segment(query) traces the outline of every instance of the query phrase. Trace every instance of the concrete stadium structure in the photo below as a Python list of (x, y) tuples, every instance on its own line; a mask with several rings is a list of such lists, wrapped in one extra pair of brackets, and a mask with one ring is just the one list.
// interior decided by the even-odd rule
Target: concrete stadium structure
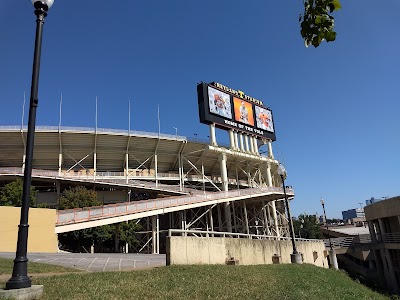
[[(231, 130), (229, 134), (230, 146), (218, 145), (215, 136), (215, 127), (210, 125), (210, 142), (191, 140), (181, 136), (145, 132), (92, 128), (81, 128), (36, 126), (32, 181), (38, 191), (37, 204), (46, 203), (52, 208), (57, 208), (57, 201), (63, 190), (71, 186), (83, 185), (96, 190), (99, 200), (103, 202), (104, 206), (85, 209), (56, 211), (55, 233), (59, 233), (110, 224), (118, 224), (125, 221), (134, 220), (142, 225), (143, 231), (137, 233), (138, 247), (129, 251), (158, 253), (165, 252), (166, 244), (165, 239), (169, 229), (184, 230), (178, 234), (185, 237), (194, 229), (196, 236), (208, 236), (208, 232), (228, 232), (262, 238), (286, 239), (289, 234), (284, 203), (284, 197), (281, 180), (277, 173), (278, 161), (274, 158), (271, 141), (259, 141), (254, 137)], [(0, 187), (23, 175), (25, 158), (26, 128), (15, 126), (1, 126), (0, 131)], [(260, 154), (258, 150), (263, 143), (268, 147), (268, 155)], [(293, 189), (287, 189), (290, 199), (294, 196)]]

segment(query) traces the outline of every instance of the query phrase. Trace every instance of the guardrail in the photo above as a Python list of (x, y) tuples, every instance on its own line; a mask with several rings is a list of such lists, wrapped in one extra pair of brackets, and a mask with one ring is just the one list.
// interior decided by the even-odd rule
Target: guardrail
[(369, 234), (362, 234), (360, 235), (347, 237), (331, 238), (329, 242), (329, 239), (324, 239), (325, 246), (328, 248), (330, 247), (330, 244), (332, 244), (332, 247), (337, 249), (340, 248), (347, 248), (354, 247), (361, 244), (368, 244), (372, 242), (371, 238)]
[[(126, 135), (131, 136), (139, 136), (157, 138), (159, 137), (162, 138), (174, 139), (182, 141), (187, 139), (185, 138), (187, 137), (170, 134), (158, 134), (160, 133), (131, 130), (130, 131), (121, 129), (98, 128), (88, 127), (76, 127), (60, 126), (62, 127), (54, 126), (36, 126), (35, 131), (57, 131), (63, 132), (74, 131), (100, 133), (114, 133)], [(27, 131), (27, 126), (0, 126), (0, 130)]]
[(377, 235), (377, 240), (378, 242), (389, 243), (399, 243), (400, 245), (400, 233), (398, 232), (394, 232), (396, 233), (388, 233)]
[[(264, 235), (248, 234), (240, 233), (222, 232), (212, 231), (192, 230), (172, 229), (168, 229), (168, 236), (170, 237), (177, 234), (181, 235), (183, 234), (187, 235), (191, 235), (195, 237), (210, 237), (208, 236), (217, 237), (232, 237), (241, 238), (256, 239), (279, 240), (286, 240), (290, 241), (292, 239), (289, 237), (281, 237)], [(303, 241), (322, 242), (318, 239), (313, 239), (295, 238), (296, 241)]]
[[(168, 191), (179, 192), (186, 194), (190, 192), (195, 192), (191, 189), (184, 188), (181, 192), (179, 186), (170, 185), (164, 184), (157, 184), (153, 182), (148, 182), (139, 180), (135, 180), (129, 179), (127, 184), (126, 181), (126, 177), (121, 176), (121, 172), (101, 172), (99, 176), (97, 173), (95, 178), (93, 174), (68, 173), (55, 171), (47, 170), (33, 169), (32, 172), (32, 176), (44, 177), (58, 179), (62, 179), (75, 180), (87, 182), (109, 183), (114, 184), (126, 185), (134, 187), (145, 187), (153, 189), (162, 190)], [(23, 169), (16, 167), (6, 168), (2, 167), (4, 168), (0, 168), (0, 175), (16, 175), (23, 176)], [(121, 177), (120, 179), (116, 178), (112, 179), (108, 177)]]
[[(57, 210), (56, 226), (89, 221), (117, 216), (142, 212), (151, 210), (162, 209), (177, 206), (204, 202), (223, 199), (229, 199), (235, 197), (254, 195), (264, 195), (270, 193), (278, 193), (283, 195), (283, 188), (270, 187), (268, 188), (254, 188), (250, 189), (234, 190), (223, 192), (209, 192), (204, 194), (200, 194), (188, 196), (172, 197), (157, 199), (120, 203), (95, 207), (82, 208), (69, 210)], [(290, 195), (294, 195), (293, 191), (290, 189), (286, 192)]]

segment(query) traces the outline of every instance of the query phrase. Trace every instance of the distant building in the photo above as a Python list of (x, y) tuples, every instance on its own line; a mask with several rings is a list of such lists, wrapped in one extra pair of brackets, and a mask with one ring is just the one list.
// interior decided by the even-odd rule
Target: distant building
[(354, 224), (360, 222), (364, 222), (365, 220), (365, 216), (364, 211), (360, 208), (354, 208), (356, 209), (351, 209), (346, 211), (342, 211), (342, 217), (344, 221), (345, 222)]
[(369, 205), (383, 200), (387, 198), (387, 197), (382, 198), (384, 199), (378, 199), (373, 197), (372, 196), (370, 200), (366, 200), (365, 203), (366, 201), (366, 205)]

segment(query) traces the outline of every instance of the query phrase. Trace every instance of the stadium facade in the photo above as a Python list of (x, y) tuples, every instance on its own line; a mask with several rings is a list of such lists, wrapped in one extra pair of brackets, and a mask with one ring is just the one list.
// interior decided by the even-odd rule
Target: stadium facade
[[(274, 158), (271, 140), (260, 141), (253, 136), (229, 130), (230, 146), (219, 145), (215, 138), (215, 126), (210, 124), (210, 142), (191, 140), (181, 136), (145, 132), (92, 128), (36, 126), (32, 180), (38, 192), (36, 204), (45, 203), (52, 208), (57, 208), (57, 201), (63, 190), (72, 186), (82, 185), (95, 190), (104, 207), (85, 210), (57, 211), (56, 233), (60, 233), (107, 224), (117, 224), (123, 221), (134, 220), (142, 225), (143, 230), (136, 235), (140, 243), (136, 248), (128, 251), (160, 253), (165, 251), (165, 237), (170, 229), (185, 230), (179, 235), (187, 235), (190, 230), (200, 231), (207, 235), (212, 232), (226, 232), (259, 236), (283, 238), (289, 235), (281, 180), (277, 173), (278, 161)], [(26, 129), (18, 126), (1, 126), (0, 131), (0, 186), (23, 176), (25, 157)], [(262, 143), (268, 144), (268, 155), (261, 154), (258, 150)], [(294, 198), (293, 189), (287, 189), (289, 197)]]

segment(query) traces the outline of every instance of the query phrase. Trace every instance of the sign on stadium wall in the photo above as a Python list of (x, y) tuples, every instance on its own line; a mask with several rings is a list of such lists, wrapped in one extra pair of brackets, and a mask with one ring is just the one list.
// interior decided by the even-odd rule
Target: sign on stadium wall
[(216, 82), (208, 83), (200, 83), (197, 87), (200, 123), (209, 124), (215, 123), (216, 127), (223, 129), (232, 129), (276, 141), (272, 111), (264, 106), (262, 101), (258, 100), (247, 95), (241, 91), (232, 89)]

